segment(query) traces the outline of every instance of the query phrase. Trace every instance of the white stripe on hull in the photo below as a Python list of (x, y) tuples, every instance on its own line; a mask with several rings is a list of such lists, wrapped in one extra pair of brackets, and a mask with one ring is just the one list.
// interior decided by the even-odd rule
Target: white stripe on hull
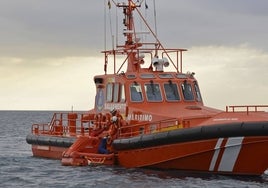
[[(220, 148), (222, 143), (224, 139), (223, 138), (219, 138), (214, 149), (214, 154), (210, 164), (209, 171), (213, 171), (215, 170), (225, 172), (232, 172), (235, 164), (236, 162), (241, 149), (241, 144), (243, 141), (244, 137), (231, 137), (233, 138), (228, 138), (228, 139), (223, 149), (224, 149), (224, 151), (222, 157), (220, 156), (219, 155), (221, 148)], [(220, 160), (220, 163), (218, 169), (214, 169), (217, 161)], [(218, 158), (221, 157), (220, 159)]]
[(210, 164), (209, 171), (213, 171), (215, 167), (216, 162), (220, 151), (220, 147), (222, 143), (223, 139), (224, 138), (219, 138), (214, 149), (215, 150), (214, 153), (212, 160)]
[(241, 144), (244, 138), (245, 137), (236, 137), (232, 138), (229, 138), (226, 143), (225, 148), (221, 161), (219, 165), (218, 171), (231, 172), (232, 172), (237, 159), (241, 149)]
[(49, 146), (42, 146), (38, 145), (37, 148), (39, 150), (47, 150), (48, 151), (49, 150)]

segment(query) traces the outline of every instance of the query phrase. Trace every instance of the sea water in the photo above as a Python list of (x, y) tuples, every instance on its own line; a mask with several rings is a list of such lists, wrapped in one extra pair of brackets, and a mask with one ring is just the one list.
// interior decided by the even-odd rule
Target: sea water
[(198, 174), (189, 173), (178, 171), (165, 171), (146, 169), (127, 169), (116, 166), (94, 166), (78, 167), (62, 166), (60, 161), (33, 157), (31, 150), (31, 146), (26, 143), (26, 135), (30, 132), (32, 124), (40, 122), (45, 123), (49, 122), (54, 112), (42, 111), (0, 111), (0, 188), (9, 187), (58, 187), (82, 187), (92, 187), (109, 188), (114, 187), (123, 188), (140, 187), (138, 188), (163, 187), (167, 188), (176, 187), (192, 187), (196, 188), (201, 187), (213, 188), (217, 187), (232, 188), (247, 188), (268, 187), (268, 175), (264, 175), (260, 177), (226, 176), (220, 175)]

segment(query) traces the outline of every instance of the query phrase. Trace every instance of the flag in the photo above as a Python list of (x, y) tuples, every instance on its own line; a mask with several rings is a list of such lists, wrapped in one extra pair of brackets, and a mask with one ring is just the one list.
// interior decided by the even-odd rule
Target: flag
[(148, 6), (146, 0), (145, 3), (145, 8), (148, 9)]
[(111, 8), (111, 4), (110, 0), (108, 2), (108, 6), (110, 10)]

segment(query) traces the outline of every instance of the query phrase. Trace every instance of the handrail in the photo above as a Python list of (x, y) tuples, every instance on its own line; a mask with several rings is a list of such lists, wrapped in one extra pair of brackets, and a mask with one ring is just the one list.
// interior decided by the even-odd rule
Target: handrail
[[(77, 113), (55, 113), (52, 118), (51, 122), (46, 124), (32, 124), (32, 134), (39, 135), (46, 135), (69, 136), (74, 136), (85, 135), (94, 136), (100, 134), (104, 130), (108, 131), (111, 124), (111, 117), (107, 114), (99, 114)], [(131, 121), (127, 123), (125, 120), (119, 121), (117, 125), (117, 138), (122, 138), (131, 137), (144, 134), (150, 134), (167, 131), (190, 127), (190, 120), (183, 118), (170, 118), (162, 120), (149, 122), (143, 122), (139, 123)], [(199, 116), (195, 118), (200, 118)]]
[(142, 134), (149, 134), (153, 133), (166, 131), (170, 129), (175, 129), (182, 128), (183, 125), (182, 125), (181, 121), (177, 118), (169, 118), (171, 119), (159, 120), (161, 121), (148, 122), (140, 123), (132, 125), (128, 125), (126, 126), (120, 127), (119, 138), (131, 137), (136, 136)]
[[(268, 108), (268, 105), (235, 105), (231, 106), (226, 106), (226, 112), (230, 112), (229, 109), (231, 109), (231, 112), (242, 112), (240, 111), (235, 111), (239, 108), (240, 110), (241, 108), (245, 110), (242, 110), (248, 113), (246, 114), (249, 114), (249, 112), (261, 112), (257, 109), (260, 108)], [(253, 110), (250, 109), (254, 108), (253, 109)]]
[[(66, 136), (71, 134), (76, 135), (80, 135), (89, 134), (90, 130), (90, 126), (95, 123), (96, 119), (85, 118), (90, 114), (82, 113), (69, 113), (65, 112), (67, 113), (54, 113), (52, 118), (50, 122), (48, 123), (42, 123), (38, 124), (36, 123), (32, 125), (32, 130), (31, 130), (33, 134), (41, 134), (48, 135), (46, 134), (53, 135), (59, 135)], [(70, 118), (69, 114), (75, 114), (75, 118)], [(100, 122), (101, 125), (104, 122)]]
[[(158, 52), (162, 54), (162, 58), (165, 53), (172, 64), (176, 70), (178, 72), (182, 73), (183, 57), (183, 52), (187, 51), (187, 49), (177, 48), (167, 48), (163, 49), (158, 49)], [(109, 55), (113, 56), (113, 60), (115, 60), (115, 57), (118, 55), (125, 55), (127, 56), (121, 64), (120, 68), (116, 71), (114, 71), (114, 73), (118, 73), (128, 59), (128, 54), (124, 48), (117, 49), (102, 51), (102, 52), (107, 60), (108, 62), (108, 57)], [(152, 43), (153, 44), (154, 44), (154, 47), (144, 48), (138, 48), (132, 51), (139, 51), (137, 52), (147, 51), (151, 54), (151, 58), (153, 57), (152, 52), (153, 51), (155, 50), (155, 45), (156, 43)], [(172, 53), (176, 53), (175, 57), (170, 57), (172, 56), (168, 55)], [(151, 45), (151, 43), (149, 43), (145, 44), (146, 45)]]

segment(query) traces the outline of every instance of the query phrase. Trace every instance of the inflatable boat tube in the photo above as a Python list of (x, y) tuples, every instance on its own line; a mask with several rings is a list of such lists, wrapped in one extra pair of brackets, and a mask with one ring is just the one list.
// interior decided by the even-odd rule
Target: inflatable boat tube
[(28, 136), (27, 134), (26, 140), (28, 144), (37, 145), (53, 146), (64, 147), (69, 147), (75, 142), (76, 138), (72, 137), (59, 137), (51, 136), (37, 135), (29, 134)]
[(268, 136), (268, 122), (241, 122), (239, 123), (210, 125), (206, 126), (201, 126), (189, 128), (173, 130), (169, 131), (137, 136), (137, 137), (117, 139), (113, 141), (113, 147), (117, 150), (123, 150), (143, 148), (150, 147), (158, 146), (162, 145), (179, 143), (193, 141), (212, 139), (219, 138), (231, 137), (250, 136)]

